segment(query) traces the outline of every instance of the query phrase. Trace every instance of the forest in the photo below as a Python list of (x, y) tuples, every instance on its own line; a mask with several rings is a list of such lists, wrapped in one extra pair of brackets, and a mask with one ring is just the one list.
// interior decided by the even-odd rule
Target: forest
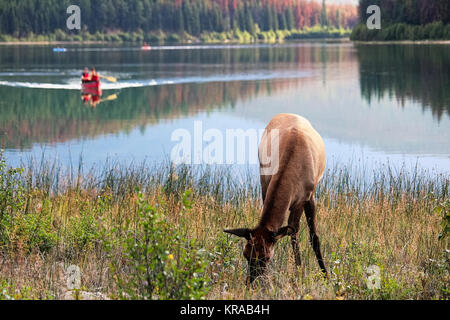
[[(37, 35), (41, 36), (56, 35), (56, 39), (50, 38), (50, 40), (64, 40), (64, 34), (82, 36), (88, 34), (97, 35), (96, 39), (104, 39), (98, 35), (109, 35), (121, 32), (143, 35), (131, 40), (145, 40), (146, 34), (159, 32), (197, 37), (209, 33), (224, 33), (238, 30), (253, 35), (263, 32), (283, 30), (303, 30), (317, 26), (327, 29), (350, 29), (357, 24), (357, 7), (350, 5), (329, 4), (324, 0), (320, 1), (306, 0), (131, 0), (72, 0), (0, 0), (0, 33), (3, 37), (2, 41), (27, 38), (34, 39)], [(72, 4), (79, 5), (81, 13), (81, 30), (68, 31), (66, 21), (69, 16), (66, 12), (67, 7)], [(83, 38), (75, 40), (87, 40)]]
[[(359, 23), (353, 30), (351, 37), (352, 40), (370, 41), (373, 40), (387, 41), (392, 40), (405, 40), (450, 39), (450, 0), (360, 0), (358, 9)], [(367, 9), (371, 5), (378, 5), (381, 10), (381, 30), (369, 30), (366, 25), (367, 18), (371, 15), (366, 13)]]

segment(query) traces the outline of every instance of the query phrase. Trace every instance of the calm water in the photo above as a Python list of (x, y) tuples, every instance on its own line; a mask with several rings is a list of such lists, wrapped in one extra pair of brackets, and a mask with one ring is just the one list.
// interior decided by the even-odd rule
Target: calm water
[[(15, 165), (43, 155), (50, 159), (57, 159), (64, 164), (76, 164), (81, 153), (86, 166), (102, 164), (107, 158), (126, 162), (143, 160), (160, 161), (167, 159), (177, 142), (170, 140), (175, 129), (186, 129), (194, 136), (194, 120), (202, 121), (203, 131), (216, 127), (225, 137), (227, 129), (262, 129), (274, 115), (283, 112), (295, 113), (307, 117), (325, 140), (329, 165), (336, 163), (358, 163), (373, 168), (388, 163), (411, 168), (415, 166), (446, 173), (450, 172), (450, 45), (405, 45), (355, 46), (349, 42), (337, 43), (312, 42), (295, 44), (248, 46), (157, 47), (149, 52), (127, 47), (69, 47), (66, 53), (53, 53), (50, 46), (0, 46), (0, 142), (10, 163)], [(95, 66), (101, 74), (118, 77), (118, 84), (103, 82), (102, 102), (93, 108), (81, 99), (79, 75), (83, 66)], [(245, 153), (249, 159), (256, 150), (237, 150)]]

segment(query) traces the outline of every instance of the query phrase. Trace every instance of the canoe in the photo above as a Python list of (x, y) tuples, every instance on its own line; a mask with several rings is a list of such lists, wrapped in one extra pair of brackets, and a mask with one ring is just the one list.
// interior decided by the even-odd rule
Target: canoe
[(90, 89), (97, 89), (97, 91), (100, 87), (100, 81), (85, 81), (87, 82), (82, 82), (82, 88), (83, 90)]
[(84, 95), (98, 96), (101, 97), (103, 93), (102, 90), (103, 89), (97, 88), (93, 89), (83, 89), (82, 88), (81, 93), (84, 97)]
[(82, 88), (81, 92), (83, 96), (88, 95), (94, 96), (98, 96), (100, 97), (102, 96), (102, 92), (101, 88)]
[(65, 52), (68, 50), (65, 48), (53, 48), (53, 51), (56, 52)]
[(151, 50), (151, 46), (147, 45), (145, 45), (141, 47), (141, 50), (147, 50), (145, 51)]

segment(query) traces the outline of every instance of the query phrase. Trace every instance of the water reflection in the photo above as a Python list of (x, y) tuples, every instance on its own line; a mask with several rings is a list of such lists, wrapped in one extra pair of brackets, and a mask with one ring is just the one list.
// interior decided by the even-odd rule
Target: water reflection
[(117, 99), (118, 95), (117, 93), (111, 94), (109, 95), (105, 98), (101, 98), (103, 93), (101, 89), (91, 89), (93, 90), (86, 89), (88, 90), (83, 90), (81, 93), (81, 99), (84, 103), (86, 106), (90, 106), (93, 109), (97, 107), (100, 103), (107, 101), (112, 101)]
[(369, 103), (373, 100), (379, 100), (386, 96), (396, 98), (399, 104), (403, 107), (407, 106), (407, 99), (420, 103), (424, 109), (430, 108), (433, 115), (439, 120), (446, 114), (450, 117), (450, 46), (446, 45), (360, 45), (357, 50), (360, 67), (361, 94)]
[[(13, 159), (28, 154), (37, 155), (44, 147), (50, 155), (64, 152), (73, 147), (73, 154), (87, 150), (91, 161), (100, 161), (106, 157), (127, 153), (140, 159), (150, 155), (163, 160), (174, 144), (169, 137), (176, 128), (191, 128), (194, 120), (202, 119), (209, 127), (223, 130), (227, 128), (260, 129), (278, 112), (293, 112), (307, 117), (325, 139), (330, 158), (369, 157), (381, 162), (388, 156), (399, 163), (406, 156), (431, 158), (434, 164), (449, 169), (450, 137), (450, 109), (449, 46), (354, 46), (349, 43), (316, 43), (230, 48), (159, 50), (144, 52), (127, 48), (104, 49), (72, 47), (65, 54), (49, 59), (48, 48), (33, 48), (26, 54), (22, 48), (0, 48), (0, 143)], [(102, 72), (116, 76), (119, 80), (117, 87), (109, 87), (100, 95), (79, 95), (79, 66), (94, 65)], [(39, 85), (51, 83), (52, 90)]]
[[(97, 94), (95, 113), (83, 107), (83, 103), (91, 103), (91, 100), (85, 101), (85, 97), (92, 99), (92, 94), (82, 95), (83, 100), (80, 104), (79, 93), (75, 91), (0, 87), (0, 124), (0, 142), (7, 149), (28, 149), (35, 143), (44, 143), (67, 142), (74, 139), (87, 138), (95, 138), (96, 136), (124, 131), (128, 132), (133, 128), (157, 123), (162, 119), (170, 119), (181, 118), (205, 111), (212, 111), (227, 106), (234, 106), (239, 102), (250, 101), (260, 95), (271, 95), (295, 85), (296, 81), (280, 82), (255, 81), (253, 82), (219, 82), (199, 84), (186, 84), (159, 86), (143, 88), (132, 88), (120, 91), (120, 95), (105, 90), (107, 97), (101, 100)], [(107, 104), (97, 105), (100, 100), (111, 101)]]

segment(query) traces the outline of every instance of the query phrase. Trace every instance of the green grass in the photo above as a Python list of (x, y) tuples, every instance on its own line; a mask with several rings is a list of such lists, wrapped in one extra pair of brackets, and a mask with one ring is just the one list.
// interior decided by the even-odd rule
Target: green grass
[[(326, 265), (331, 272), (330, 281), (322, 279), (316, 260), (309, 244), (306, 223), (302, 217), (300, 236), (302, 268), (295, 268), (289, 240), (285, 238), (277, 244), (275, 256), (267, 277), (250, 288), (245, 288), (246, 262), (242, 255), (242, 241), (222, 232), (223, 228), (253, 226), (257, 223), (261, 210), (259, 178), (245, 172), (237, 173), (227, 169), (196, 168), (185, 166), (135, 164), (127, 166), (109, 162), (98, 168), (86, 171), (81, 167), (66, 171), (56, 163), (44, 162), (27, 164), (20, 170), (8, 169), (2, 158), (0, 171), (0, 299), (59, 299), (68, 293), (65, 269), (72, 265), (78, 265), (82, 272), (81, 291), (100, 293), (111, 299), (130, 298), (177, 299), (181, 298), (228, 299), (449, 299), (449, 266), (448, 237), (442, 236), (449, 210), (449, 176), (422, 171), (418, 167), (414, 172), (384, 166), (372, 172), (350, 166), (340, 165), (328, 168), (317, 190), (318, 228)], [(380, 268), (380, 289), (370, 290), (367, 285), (367, 267), (374, 265)]]

